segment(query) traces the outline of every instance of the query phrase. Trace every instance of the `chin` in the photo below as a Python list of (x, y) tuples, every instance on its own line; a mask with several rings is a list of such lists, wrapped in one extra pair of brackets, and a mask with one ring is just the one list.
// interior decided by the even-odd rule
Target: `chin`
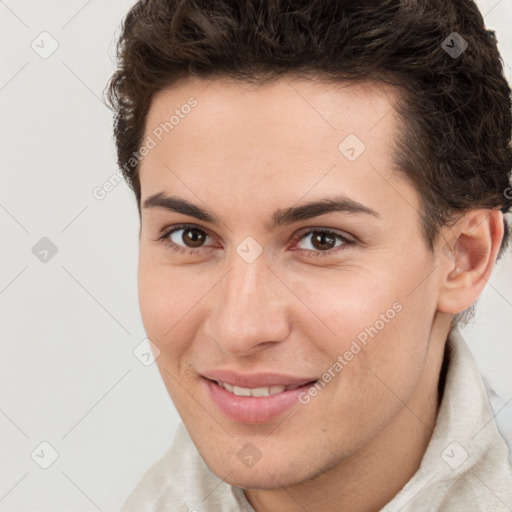
[(290, 485), (289, 483), (280, 484), (277, 478), (268, 475), (253, 475), (255, 474), (235, 475), (233, 473), (223, 480), (232, 486), (244, 489), (257, 490), (272, 490), (280, 488)]
[(224, 478), (213, 468), (209, 468), (217, 475), (230, 485), (244, 489), (249, 489), (270, 490), (297, 485), (310, 479), (304, 475), (300, 475), (289, 471), (276, 471), (275, 466), (270, 464), (256, 470), (255, 467), (242, 470), (236, 470), (229, 473), (229, 469), (227, 469), (228, 476)]
[(298, 485), (315, 478), (330, 470), (339, 464), (340, 460), (332, 454), (329, 459), (312, 461), (313, 457), (303, 455), (303, 460), (290, 457), (285, 453), (275, 454), (270, 458), (264, 456), (251, 467), (246, 467), (236, 458), (231, 459), (231, 455), (226, 455), (226, 450), (222, 459), (219, 454), (210, 452), (206, 454), (200, 450), (201, 456), (211, 471), (217, 476), (229, 484), (233, 486), (245, 489), (256, 489), (269, 490)]

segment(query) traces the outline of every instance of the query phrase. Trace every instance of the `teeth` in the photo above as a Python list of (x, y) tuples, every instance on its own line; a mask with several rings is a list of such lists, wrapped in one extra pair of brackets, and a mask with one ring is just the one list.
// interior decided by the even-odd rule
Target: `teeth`
[(279, 386), (271, 386), (270, 389), (270, 395), (277, 394), (283, 392), (286, 388), (285, 386), (281, 386), (277, 385)]
[(253, 388), (251, 391), (251, 396), (256, 397), (262, 397), (269, 396), (270, 394), (270, 389), (267, 387), (259, 387), (257, 388)]
[(235, 387), (229, 384), (223, 383), (219, 383), (219, 385), (220, 385), (229, 391), (233, 393)]
[(238, 396), (251, 396), (251, 389), (249, 388), (244, 388), (236, 386), (233, 386), (233, 394), (237, 395)]
[(226, 383), (218, 382), (219, 385), (235, 395), (241, 396), (264, 397), (281, 393), (286, 390), (291, 390), (300, 387), (300, 385), (286, 386), (278, 385), (267, 387), (249, 388), (245, 388), (237, 386), (233, 386)]

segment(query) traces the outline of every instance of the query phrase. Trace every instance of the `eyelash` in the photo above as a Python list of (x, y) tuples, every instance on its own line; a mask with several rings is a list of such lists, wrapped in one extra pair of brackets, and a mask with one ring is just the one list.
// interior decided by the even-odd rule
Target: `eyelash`
[[(342, 250), (348, 246), (355, 245), (355, 241), (336, 231), (324, 228), (309, 228), (309, 231), (303, 231), (297, 235), (294, 236), (292, 240), (295, 242), (299, 242), (308, 235), (315, 233), (320, 233), (328, 235), (338, 240), (343, 242), (340, 246), (324, 251), (304, 250), (308, 255), (316, 257), (327, 257), (340, 250)], [(155, 240), (161, 242), (170, 250), (174, 253), (178, 253), (183, 254), (187, 253), (193, 255), (205, 249), (212, 249), (209, 247), (196, 249), (183, 247), (176, 244), (170, 241), (169, 237), (173, 232), (185, 229), (193, 229), (201, 232), (208, 236), (210, 236), (207, 231), (192, 224), (180, 224), (172, 227)]]

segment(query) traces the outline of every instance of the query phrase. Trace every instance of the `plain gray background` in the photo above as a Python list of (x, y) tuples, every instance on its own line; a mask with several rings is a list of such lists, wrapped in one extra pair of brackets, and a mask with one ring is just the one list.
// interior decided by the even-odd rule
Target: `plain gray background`
[[(146, 469), (166, 452), (179, 420), (154, 364), (145, 366), (145, 335), (139, 313), (136, 282), (138, 219), (132, 191), (122, 182), (99, 201), (92, 192), (117, 174), (110, 113), (100, 99), (113, 67), (114, 43), (120, 22), (133, 0), (80, 0), (56, 1), (0, 0), (0, 146), (1, 170), (0, 219), (2, 238), (0, 285), (1, 317), (0, 397), (1, 472), (0, 477), (0, 511), (117, 511)], [(512, 258), (510, 249), (497, 267), (479, 302), (475, 321), (463, 330), (484, 376), (496, 393), (492, 401), (501, 430), (512, 444)], [(477, 1), (489, 28), (496, 30), (508, 80), (512, 83), (512, 0)]]

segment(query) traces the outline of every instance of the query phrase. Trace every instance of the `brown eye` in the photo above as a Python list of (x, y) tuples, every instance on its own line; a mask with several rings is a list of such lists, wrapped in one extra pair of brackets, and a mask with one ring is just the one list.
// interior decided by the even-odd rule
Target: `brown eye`
[[(182, 241), (189, 247), (194, 248), (200, 247), (206, 239), (207, 235), (203, 232), (195, 228), (185, 228), (181, 237)], [(176, 231), (181, 231), (180, 229)]]
[(317, 249), (323, 251), (332, 249), (336, 243), (336, 237), (326, 233), (322, 232), (315, 232), (311, 239), (311, 244)]
[[(351, 243), (352, 242), (340, 234), (333, 231), (321, 229), (315, 229), (307, 232), (300, 236), (299, 244), (309, 239), (309, 247), (303, 247), (301, 248), (307, 251), (318, 252), (327, 252), (334, 250), (338, 247)], [(336, 245), (337, 241), (341, 242), (337, 245)]]
[(357, 246), (357, 241), (350, 235), (327, 228), (320, 227), (318, 228), (311, 228), (307, 231), (303, 231), (294, 237), (295, 243), (292, 250), (297, 251), (304, 254), (308, 257), (314, 257), (319, 258), (326, 257), (335, 257), (341, 254), (345, 250)]
[[(192, 225), (178, 225), (167, 231), (161, 236), (159, 237), (159, 241), (174, 251), (179, 252), (187, 252), (191, 254), (203, 250), (203, 246), (209, 236), (205, 231)], [(205, 250), (210, 248), (206, 245)]]

